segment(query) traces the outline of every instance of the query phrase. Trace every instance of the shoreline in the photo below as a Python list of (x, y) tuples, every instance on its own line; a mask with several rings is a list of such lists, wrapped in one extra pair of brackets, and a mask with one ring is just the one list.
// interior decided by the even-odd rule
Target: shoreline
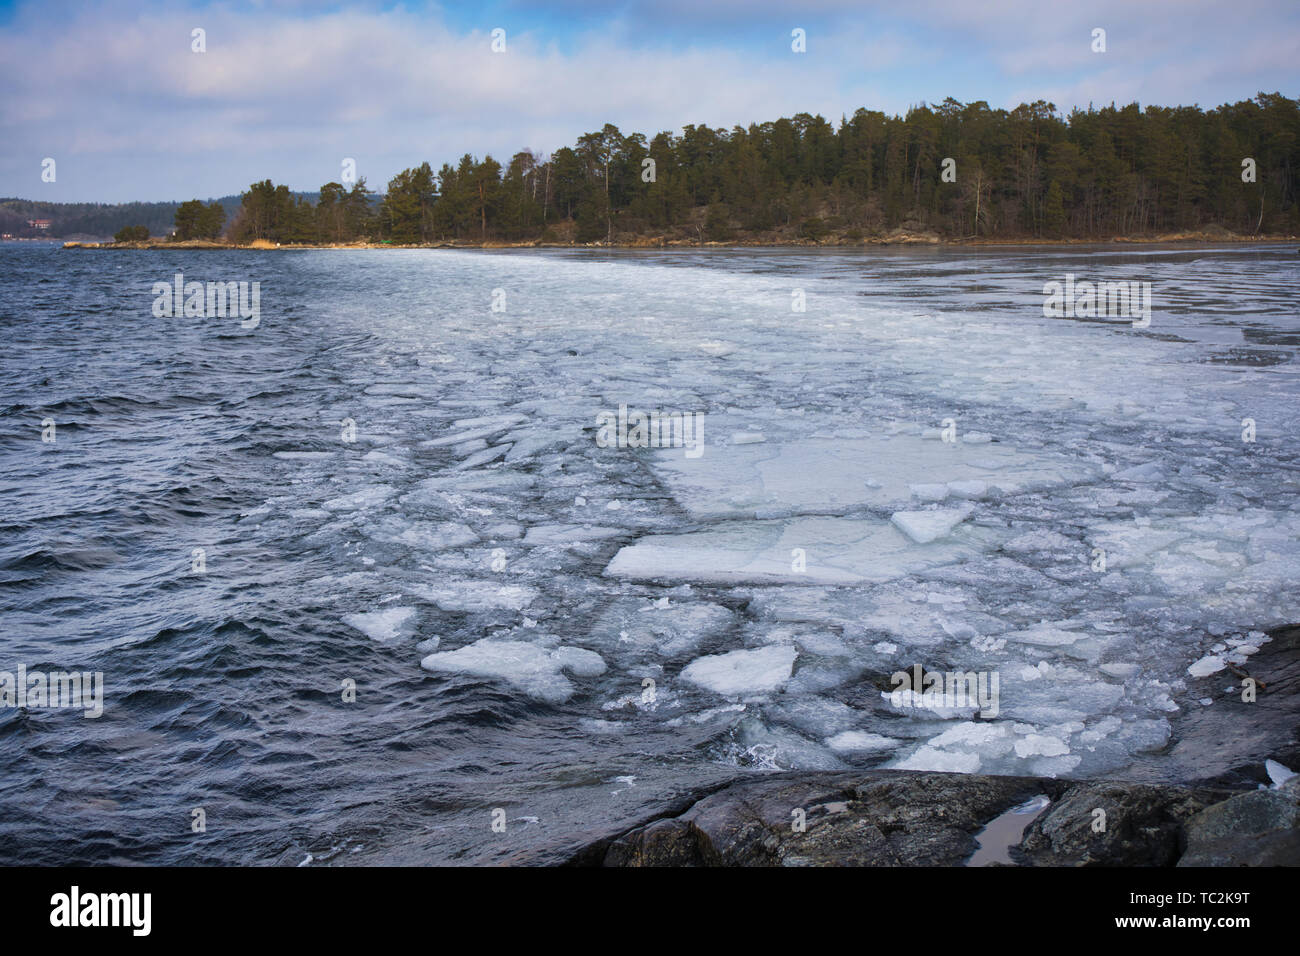
[[(1271, 779), (1273, 760), (1287, 770), (1300, 764), (1300, 625), (1285, 625), (1268, 630), (1271, 640), (1250, 662), (1253, 671), (1269, 678), (1259, 685), (1268, 702), (1265, 707), (1228, 698), (1214, 709), (1189, 710), (1177, 724), (1177, 740), (1116, 776), (1089, 778), (998, 775), (899, 770), (794, 771), (739, 776), (724, 785), (701, 788), (668, 805), (659, 813), (595, 836), (559, 862), (572, 866), (620, 867), (703, 866), (969, 866), (979, 851), (992, 851), (992, 866), (1300, 866), (1300, 775), (1282, 782)], [(1188, 698), (1210, 695), (1224, 678), (1220, 673), (1193, 679)], [(790, 827), (791, 808), (804, 808), (806, 832)], [(1094, 826), (1098, 806), (1123, 826)], [(1025, 801), (1042, 801), (1030, 816)]]
[(944, 238), (932, 233), (906, 233), (852, 240), (837, 238), (819, 241), (792, 239), (768, 240), (756, 239), (727, 242), (707, 242), (659, 237), (623, 241), (584, 243), (526, 240), (514, 241), (492, 240), (483, 241), (447, 240), (415, 244), (364, 241), (340, 243), (275, 243), (265, 240), (242, 243), (211, 240), (170, 241), (165, 239), (123, 242), (64, 241), (63, 249), (151, 250), (155, 249), (268, 251), (285, 250), (452, 249), (477, 250), (542, 248), (547, 249), (733, 249), (756, 248), (795, 249), (826, 248), (861, 248), (881, 246), (1067, 246), (1188, 244), (1273, 244), (1299, 241), (1300, 237), (1293, 235), (1244, 236), (1215, 232), (1196, 232), (1138, 236), (1117, 236), (1103, 239), (1091, 238), (1048, 239), (1044, 238)]
[[(557, 832), (546, 842), (517, 849), (496, 862), (535, 867), (826, 867), (969, 866), (1056, 867), (1098, 866), (1187, 867), (1300, 866), (1300, 776), (1275, 779), (1300, 764), (1300, 624), (1268, 628), (1269, 641), (1249, 661), (1249, 672), (1259, 675), (1260, 703), (1222, 695), (1214, 707), (1190, 707), (1191, 702), (1215, 694), (1227, 671), (1192, 678), (1182, 700), (1186, 706), (1174, 726), (1174, 737), (1165, 747), (1140, 754), (1128, 768), (1093, 777), (870, 768), (747, 772), (665, 793), (656, 804), (624, 817)], [(436, 838), (416, 833), (403, 839), (371, 845), (343, 865), (418, 866), (439, 859)], [(297, 865), (301, 846), (277, 859), (277, 865)], [(792, 827), (793, 810), (803, 810), (802, 827)]]
[(524, 855), (512, 863), (610, 868), (683, 867), (897, 867), (901, 866), (1122, 867), (1199, 867), (1294, 866), (1300, 863), (1300, 831), (1293, 826), (1300, 813), (1300, 776), (1279, 785), (1256, 784), (1257, 789), (1138, 783), (1112, 779), (1084, 780), (880, 769), (859, 771), (790, 772), (745, 778), (701, 792), (627, 828), (605, 833), (557, 860), (554, 854)]

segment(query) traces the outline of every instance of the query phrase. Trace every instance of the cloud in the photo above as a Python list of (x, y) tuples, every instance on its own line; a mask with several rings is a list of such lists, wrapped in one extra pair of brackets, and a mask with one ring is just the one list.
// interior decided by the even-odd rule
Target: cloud
[[(466, 152), (506, 159), (521, 147), (550, 151), (607, 122), (649, 134), (694, 122), (729, 127), (808, 110), (836, 119), (860, 105), (897, 113), (920, 101), (987, 99), (996, 108), (1045, 97), (1064, 109), (1089, 102), (1216, 103), (1295, 85), (1298, 30), (1273, 27), (1298, 20), (1289, 5), (1243, 2), (1227, 15), (1201, 0), (1134, 9), (1115, 1), (1058, 11), (1018, 0), (971, 5), (914, 0), (904, 7), (815, 0), (793, 16), (784, 5), (756, 2), (714, 5), (668, 0), (665, 5), (561, 3), (545, 9), (500, 3), (468, 23), (463, 10), (353, 4), (146, 6), (21, 5), (0, 31), (0, 81), (10, 93), (0, 104), (0, 192), (57, 199), (185, 198), (229, 193), (265, 176), (308, 190), (338, 176), (342, 158), (353, 157), (373, 186), (426, 158), (436, 166)], [(808, 30), (808, 53), (791, 53), (788, 26), (795, 21)], [(1090, 30), (1106, 25), (1110, 50), (1102, 56), (1090, 53)], [(40, 159), (59, 159), (59, 183), (40, 184)], [(489, 30), (506, 24), (507, 52), (491, 52)], [(206, 29), (207, 53), (191, 52), (190, 30)]]

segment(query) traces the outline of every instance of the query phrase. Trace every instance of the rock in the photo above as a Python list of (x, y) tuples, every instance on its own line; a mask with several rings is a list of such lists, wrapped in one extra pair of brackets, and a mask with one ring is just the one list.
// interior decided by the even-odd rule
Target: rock
[[(928, 865), (959, 864), (977, 850), (973, 835), (992, 817), (1032, 795), (1037, 787), (1032, 779), (900, 772), (869, 772), (865, 774), (842, 773), (786, 774), (743, 780), (695, 803), (683, 815), (633, 830), (608, 846), (603, 865), (622, 866)], [(795, 832), (796, 810), (806, 817), (806, 832)]]
[(1228, 867), (1251, 866), (1300, 866), (1300, 829), (1234, 836), (1201, 844), (1188, 850), (1178, 863), (1180, 867), (1202, 867), (1221, 866)]
[(1172, 723), (1174, 744), (1166, 751), (1148, 756), (1125, 772), (1127, 778), (1160, 783), (1178, 781), (1191, 785), (1226, 786), (1236, 789), (1271, 783), (1263, 767), (1269, 757), (1292, 769), (1300, 767), (1300, 625), (1288, 625), (1266, 631), (1270, 639), (1238, 669), (1263, 682), (1254, 701), (1243, 701), (1240, 691), (1225, 695), (1226, 686), (1241, 687), (1242, 677), (1225, 669), (1213, 675), (1188, 680), (1187, 699), (1211, 698), (1216, 702), (1210, 707), (1186, 707)]
[(1226, 795), (1224, 791), (1114, 782), (1077, 782), (1028, 827), (1019, 848), (1026, 861), (1034, 865), (1170, 866), (1179, 860), (1187, 820)]
[(1177, 865), (1187, 866), (1300, 865), (1300, 789), (1287, 784), (1276, 790), (1262, 790), (1241, 794), (1207, 808), (1187, 822), (1187, 849)]
[(1293, 794), (1269, 790), (1259, 790), (1239, 795), (1212, 806), (1198, 814), (1188, 824), (1189, 848), (1192, 843), (1218, 839), (1236, 834), (1261, 832), (1295, 827), (1300, 819), (1300, 805)]
[(926, 230), (918, 223), (904, 223), (902, 226), (895, 228), (886, 234), (883, 240), (885, 244), (908, 244), (913, 243), (936, 244), (941, 241), (938, 234)]
[[(737, 781), (692, 803), (684, 812), (636, 827), (613, 839), (583, 849), (571, 863), (612, 866), (903, 866), (964, 865), (978, 849), (976, 835), (991, 821), (1040, 793), (1052, 801), (1010, 855), (1016, 865), (1171, 865), (1179, 859), (1187, 820), (1229, 794), (1225, 791), (1139, 784), (1074, 782), (1040, 778), (876, 770), (802, 774), (776, 774)], [(1093, 833), (1094, 808), (1106, 809), (1106, 829)], [(798, 812), (802, 812), (805, 829), (800, 833)]]

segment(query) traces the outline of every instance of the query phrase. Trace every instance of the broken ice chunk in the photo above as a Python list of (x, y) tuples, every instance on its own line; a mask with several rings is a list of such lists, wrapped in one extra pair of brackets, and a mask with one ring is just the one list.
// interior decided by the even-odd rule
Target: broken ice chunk
[(671, 579), (718, 583), (856, 584), (882, 582), (970, 558), (995, 544), (996, 532), (981, 528), (961, 528), (947, 540), (922, 546), (915, 543), (892, 524), (875, 519), (799, 518), (788, 521), (724, 522), (702, 531), (683, 534), (647, 536), (620, 550), (604, 571), (607, 576), (654, 580)]
[(791, 645), (774, 645), (751, 650), (738, 650), (723, 654), (698, 658), (682, 670), (680, 675), (683, 680), (725, 696), (732, 696), (769, 692), (777, 689), (790, 678), (797, 651)]
[(977, 499), (985, 497), (989, 491), (988, 483), (981, 480), (961, 480), (948, 482), (946, 486), (948, 491), (951, 496), (964, 499)]
[(453, 651), (430, 654), (421, 661), (421, 667), (427, 671), (470, 674), (474, 676), (501, 679), (523, 691), (528, 696), (554, 704), (562, 703), (570, 698), (576, 689), (560, 671), (567, 670), (579, 676), (593, 676), (604, 672), (604, 661), (592, 652), (572, 647), (559, 647), (552, 651), (541, 645), (515, 641), (500, 641), (487, 638)]
[(479, 612), (493, 610), (520, 610), (533, 602), (540, 594), (535, 588), (525, 585), (504, 585), (493, 582), (460, 579), (434, 585), (423, 585), (412, 588), (417, 594), (446, 611)]
[(344, 615), (343, 622), (374, 640), (381, 642), (392, 641), (407, 633), (416, 616), (416, 609), (412, 607), (394, 607), (376, 611)]
[(1223, 670), (1228, 665), (1223, 657), (1218, 655), (1208, 655), (1188, 666), (1187, 673), (1194, 677), (1205, 677)]
[[(752, 517), (758, 510), (770, 515), (825, 514), (830, 509), (869, 507), (904, 507), (914, 491), (932, 482), (933, 500), (941, 500), (953, 492), (977, 498), (992, 492), (1007, 495), (1071, 484), (1099, 474), (1099, 467), (1043, 452), (1023, 452), (1008, 444), (947, 444), (907, 435), (858, 437), (842, 434), (803, 438), (777, 443), (731, 444), (711, 448), (708, 456), (693, 460), (665, 451), (650, 460), (675, 499), (695, 518)], [(979, 481), (986, 486), (984, 493), (977, 490)]]
[(1088, 635), (1081, 633), (1051, 626), (1044, 622), (1023, 630), (1009, 633), (1004, 636), (1011, 641), (1039, 646), (1061, 646), (1073, 644)]
[(918, 544), (927, 544), (947, 535), (971, 514), (971, 508), (963, 508), (920, 511), (905, 511), (895, 512), (891, 519), (892, 523)]
[(854, 753), (875, 752), (893, 749), (899, 744), (898, 740), (877, 734), (851, 730), (839, 733), (827, 739), (826, 743), (829, 748), (840, 753)]
[(1297, 776), (1296, 772), (1292, 771), (1287, 767), (1276, 761), (1269, 759), (1265, 761), (1266, 772), (1275, 787), (1279, 787), (1292, 778)]
[(936, 502), (945, 500), (950, 492), (947, 484), (937, 483), (918, 483), (908, 485), (913, 496), (924, 501), (932, 501)]

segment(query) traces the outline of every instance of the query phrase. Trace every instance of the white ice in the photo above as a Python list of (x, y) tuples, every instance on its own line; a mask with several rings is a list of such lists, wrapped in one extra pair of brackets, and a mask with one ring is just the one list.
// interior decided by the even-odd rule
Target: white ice
[[(996, 543), (996, 533), (987, 529), (963, 528), (944, 541), (920, 546), (887, 521), (869, 519), (805, 517), (782, 521), (722, 522), (707, 529), (683, 534), (646, 536), (619, 551), (605, 570), (607, 576), (643, 580), (685, 580), (716, 584), (775, 583), (842, 585), (882, 582), (935, 567), (972, 558)], [(800, 565), (796, 550), (805, 552)]]
[(552, 650), (537, 644), (486, 638), (453, 651), (430, 654), (420, 662), (425, 671), (460, 673), (503, 680), (533, 698), (556, 704), (566, 702), (575, 692), (573, 684), (561, 671), (567, 670), (577, 676), (592, 677), (604, 673), (604, 663), (598, 655), (583, 649), (572, 647), (559, 647)]
[(884, 508), (909, 504), (915, 484), (938, 483), (949, 493), (948, 482), (959, 482), (960, 491), (975, 498), (987, 493), (1008, 495), (1031, 489), (1047, 489), (1095, 477), (1096, 469), (1084, 462), (1041, 452), (1020, 451), (1006, 443), (975, 445), (928, 440), (909, 434), (848, 438), (796, 438), (780, 443), (740, 444), (712, 447), (698, 460), (660, 452), (653, 459), (656, 470), (672, 491), (675, 499), (697, 518), (789, 516), (868, 507)]
[(971, 508), (959, 508), (957, 509), (940, 509), (921, 511), (896, 511), (891, 518), (892, 523), (901, 530), (917, 544), (926, 544), (946, 536), (959, 524), (971, 515)]
[(681, 672), (681, 679), (725, 696), (737, 696), (770, 692), (776, 690), (790, 678), (797, 651), (792, 645), (774, 645), (751, 650), (738, 650), (719, 655), (708, 656), (696, 659)]
[(398, 606), (370, 612), (349, 614), (343, 617), (344, 622), (374, 640), (384, 642), (396, 640), (409, 632), (417, 616), (416, 608), (407, 606)]

